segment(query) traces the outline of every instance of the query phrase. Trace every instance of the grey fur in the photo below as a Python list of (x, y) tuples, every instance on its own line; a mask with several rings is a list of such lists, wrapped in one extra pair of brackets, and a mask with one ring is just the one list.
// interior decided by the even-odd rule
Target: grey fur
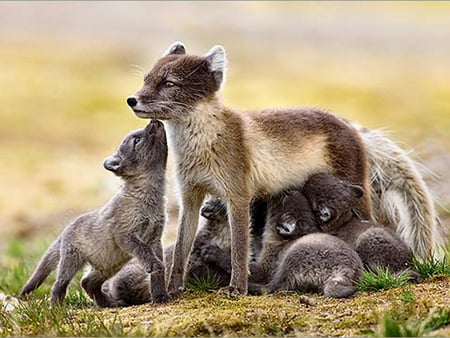
[(411, 251), (408, 247), (395, 232), (375, 222), (361, 219), (355, 205), (356, 200), (362, 197), (363, 190), (359, 187), (327, 174), (315, 174), (307, 181), (304, 187), (304, 192), (310, 203), (322, 230), (340, 238), (356, 250), (366, 267), (376, 271), (378, 267), (387, 267), (393, 272), (400, 272), (408, 269), (412, 256)]
[[(193, 249), (189, 259), (187, 271), (187, 283), (196, 279), (207, 279), (212, 276), (217, 279), (219, 286), (224, 286), (228, 285), (231, 275), (231, 245), (229, 224), (227, 218), (226, 206), (221, 199), (216, 197), (210, 199), (205, 202), (201, 210), (202, 220), (202, 225), (199, 230), (194, 241)], [(113, 299), (126, 305), (134, 305), (146, 303), (150, 301), (150, 294), (148, 288), (148, 279), (146, 274), (138, 260), (133, 259), (114, 276), (106, 282), (104, 286), (105, 292), (109, 293)], [(251, 247), (252, 256), (258, 256), (262, 246), (261, 239), (252, 228), (252, 249)], [(164, 250), (165, 262), (170, 262), (173, 255), (174, 243)]]
[(57, 279), (52, 288), (51, 297), (53, 302), (63, 302), (70, 281), (86, 262), (90, 264), (91, 269), (83, 278), (81, 284), (89, 296), (100, 306), (116, 306), (121, 304), (108, 297), (101, 289), (103, 282), (113, 275), (133, 257), (137, 258), (145, 269), (146, 273), (150, 273), (152, 300), (156, 302), (162, 302), (168, 299), (166, 292), (161, 237), (166, 218), (164, 197), (166, 181), (165, 176), (167, 156), (167, 145), (164, 127), (160, 121), (151, 121), (146, 128), (135, 131), (126, 136), (115, 154), (105, 160), (104, 167), (124, 179), (124, 184), (114, 197), (101, 208), (79, 216), (75, 221), (68, 225), (44, 255), (35, 271), (20, 293), (21, 297), (39, 287), (48, 275), (57, 267)]
[[(216, 278), (220, 286), (224, 286), (228, 285), (230, 278), (231, 262), (230, 233), (226, 215), (226, 207), (219, 198), (214, 198), (206, 202), (201, 210), (202, 220), (202, 225), (197, 234), (194, 243), (193, 249), (189, 259), (187, 271), (187, 282), (197, 279), (206, 279), (212, 277)], [(148, 286), (148, 277), (139, 261), (134, 258), (114, 276), (105, 283), (104, 290), (115, 300), (126, 305), (134, 305), (146, 303), (150, 301), (150, 294)], [(171, 262), (173, 255), (174, 244), (173, 244), (164, 249), (165, 262)]]
[(249, 283), (249, 294), (259, 294), (266, 291), (270, 293), (281, 290), (294, 290), (320, 292), (329, 297), (341, 298), (351, 296), (356, 290), (354, 283), (360, 276), (362, 268), (362, 262), (358, 255), (350, 246), (340, 239), (328, 234), (321, 233), (309, 203), (300, 190), (288, 191), (283, 197), (274, 198), (269, 204), (268, 220), (264, 234), (263, 249), (258, 261), (250, 265), (251, 275), (250, 280), (262, 284)]

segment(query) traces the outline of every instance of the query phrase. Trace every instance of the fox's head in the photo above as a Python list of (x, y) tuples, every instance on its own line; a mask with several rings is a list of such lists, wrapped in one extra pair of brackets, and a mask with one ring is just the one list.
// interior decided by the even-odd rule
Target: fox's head
[(123, 139), (116, 152), (104, 161), (104, 168), (112, 172), (117, 175), (126, 179), (138, 177), (145, 177), (152, 176), (157, 170), (165, 170), (168, 154), (168, 150), (165, 130), (162, 122), (152, 119), (146, 127), (132, 132)]
[(185, 47), (181, 42), (174, 42), (167, 50), (164, 55), (153, 67), (145, 77), (143, 87), (127, 99), (127, 103), (136, 115), (141, 118), (149, 118), (165, 120), (176, 119), (182, 119), (199, 103), (213, 96), (220, 88), (224, 80), (227, 60), (224, 48), (220, 46), (215, 46), (203, 56), (186, 55)]

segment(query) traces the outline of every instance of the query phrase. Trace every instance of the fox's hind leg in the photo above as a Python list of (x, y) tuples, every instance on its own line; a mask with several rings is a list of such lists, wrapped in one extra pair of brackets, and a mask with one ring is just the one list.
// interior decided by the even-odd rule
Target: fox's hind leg
[(52, 288), (51, 295), (51, 301), (57, 303), (62, 303), (66, 294), (68, 285), (78, 271), (83, 267), (84, 261), (80, 252), (69, 244), (68, 247), (61, 251), (61, 254), (58, 266), (57, 273), (57, 278), (55, 283)]

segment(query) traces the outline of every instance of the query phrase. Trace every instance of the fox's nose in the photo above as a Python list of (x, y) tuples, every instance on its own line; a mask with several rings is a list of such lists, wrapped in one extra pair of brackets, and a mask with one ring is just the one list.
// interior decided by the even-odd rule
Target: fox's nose
[(127, 104), (131, 107), (132, 107), (136, 106), (138, 102), (136, 98), (134, 97), (128, 97), (127, 100)]

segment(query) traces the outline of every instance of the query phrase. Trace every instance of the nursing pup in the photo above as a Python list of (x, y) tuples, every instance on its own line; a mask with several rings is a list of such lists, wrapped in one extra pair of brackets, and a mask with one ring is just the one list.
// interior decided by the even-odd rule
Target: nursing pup
[(314, 214), (308, 201), (300, 190), (292, 190), (279, 197), (274, 197), (269, 203), (267, 224), (264, 233), (263, 248), (260, 256), (256, 263), (250, 264), (251, 277), (249, 287), (249, 293), (256, 294), (286, 290), (308, 291), (321, 293), (328, 297), (340, 298), (352, 295), (356, 290), (354, 283), (359, 279), (362, 269), (362, 262), (356, 252), (346, 243), (340, 239), (328, 234), (321, 233)]
[(374, 271), (381, 267), (389, 268), (394, 273), (406, 270), (410, 264), (412, 257), (411, 251), (395, 232), (376, 222), (368, 220), (361, 216), (356, 208), (358, 199), (362, 198), (364, 192), (361, 187), (342, 180), (332, 175), (324, 174), (315, 174), (306, 183), (303, 190), (311, 205), (321, 230), (340, 238), (350, 245), (360, 256), (365, 266)]

